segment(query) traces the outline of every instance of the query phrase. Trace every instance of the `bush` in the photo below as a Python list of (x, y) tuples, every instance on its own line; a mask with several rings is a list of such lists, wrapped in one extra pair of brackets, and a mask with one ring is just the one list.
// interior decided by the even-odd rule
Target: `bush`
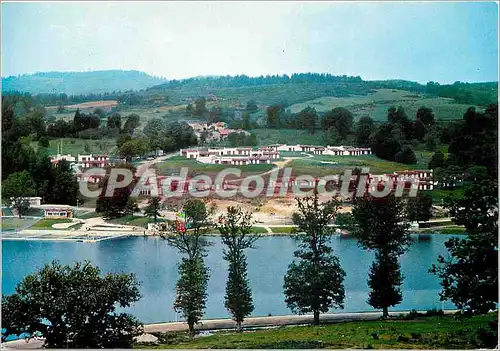
[(402, 342), (408, 342), (409, 340), (409, 338), (405, 336), (401, 335), (399, 335), (397, 339), (397, 341)]
[(434, 309), (427, 310), (425, 314), (425, 316), (430, 316), (428, 317), (435, 316), (443, 316), (444, 314), (443, 310), (437, 310), (436, 308), (432, 308)]
[(407, 314), (404, 317), (405, 320), (412, 320), (421, 315), (414, 309), (412, 310)]

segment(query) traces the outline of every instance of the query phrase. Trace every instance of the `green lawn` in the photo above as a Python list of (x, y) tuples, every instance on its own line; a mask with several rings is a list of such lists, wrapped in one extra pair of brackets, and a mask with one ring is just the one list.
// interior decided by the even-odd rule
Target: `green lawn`
[[(122, 217), (109, 220), (107, 220), (107, 222), (115, 224), (127, 225), (134, 226), (139, 226), (145, 228), (147, 228), (148, 223), (154, 223), (154, 219), (146, 216), (141, 216), (127, 215)], [(157, 221), (162, 221), (159, 217)]]
[(78, 215), (77, 218), (84, 219), (88, 219), (93, 218), (100, 217), (103, 215), (99, 213), (93, 212), (87, 212), (81, 215)]
[(227, 169), (228, 167), (241, 169), (242, 172), (255, 173), (259, 173), (271, 170), (276, 165), (270, 164), (260, 164), (243, 166), (229, 165), (225, 165), (207, 164), (199, 162), (193, 159), (188, 159), (184, 157), (180, 156), (175, 156), (162, 163), (155, 164), (160, 174), (169, 174), (169, 169), (179, 171), (183, 167), (187, 167), (189, 175), (196, 174), (202, 172), (204, 173), (209, 172), (218, 172), (222, 170)]
[(252, 232), (255, 233), (260, 233), (258, 234), (264, 233), (268, 233), (268, 231), (263, 227), (257, 226), (253, 226), (252, 228)]
[(270, 227), (273, 233), (277, 233), (282, 234), (292, 233), (292, 231), (296, 228), (292, 226), (288, 226), (286, 227)]
[[(109, 138), (94, 140), (89, 139), (67, 138), (59, 138), (57, 139), (51, 139), (49, 142), (48, 154), (53, 155), (58, 154), (58, 149), (62, 143), (62, 154), (70, 154), (75, 157), (79, 154), (86, 154), (90, 153), (97, 154), (113, 154), (116, 150), (116, 138)], [(31, 146), (36, 149), (38, 148), (38, 142), (31, 142)], [(85, 149), (86, 144), (89, 146), (88, 153)]]
[(464, 196), (464, 194), (465, 188), (461, 187), (459, 187), (452, 190), (449, 190), (436, 188), (431, 191), (425, 191), (432, 197), (433, 203), (439, 205), (443, 204), (446, 198), (449, 197), (457, 197), (459, 198)]
[[(477, 335), (480, 328), (488, 329), (488, 323), (496, 319), (497, 315), (492, 313), (488, 315), (477, 316), (464, 320), (459, 319), (452, 316), (418, 317), (412, 320), (400, 320), (349, 322), (318, 326), (293, 326), (251, 331), (241, 333), (229, 332), (218, 332), (208, 336), (190, 339), (184, 334), (157, 334), (165, 343), (151, 348), (198, 349), (305, 349), (322, 348), (345, 349), (365, 349), (369, 348), (380, 349), (469, 349), (485, 347)], [(141, 348), (149, 346), (140, 345)]]
[[(360, 168), (367, 167), (372, 174), (381, 174), (392, 173), (395, 171), (401, 171), (415, 169), (427, 169), (425, 158), (429, 155), (422, 155), (423, 159), (414, 165), (408, 165), (389, 161), (378, 158), (374, 155), (352, 156), (331, 156), (323, 155), (310, 158), (291, 161), (288, 167), (292, 167), (292, 174), (296, 175), (305, 174), (309, 174), (315, 176), (322, 176), (334, 174), (342, 174), (347, 169), (352, 169), (356, 167)], [(330, 162), (335, 162), (338, 164), (328, 163)]]
[[(70, 219), (41, 219), (41, 220), (37, 222), (32, 226), (28, 228), (31, 229), (42, 229), (40, 230), (47, 229), (57, 229), (52, 227), (53, 224), (62, 223), (69, 223), (74, 222)], [(69, 228), (73, 228), (73, 225), (72, 227)], [(75, 224), (76, 226), (76, 221)]]

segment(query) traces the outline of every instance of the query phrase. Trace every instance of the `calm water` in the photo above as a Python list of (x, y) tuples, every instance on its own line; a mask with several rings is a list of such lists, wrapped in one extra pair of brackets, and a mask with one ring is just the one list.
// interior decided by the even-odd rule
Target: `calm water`
[[(2, 294), (11, 294), (16, 284), (27, 274), (33, 272), (54, 259), (66, 264), (86, 259), (97, 265), (105, 272), (134, 272), (141, 282), (142, 299), (128, 310), (145, 323), (175, 321), (178, 317), (172, 308), (177, 271), (176, 264), (181, 257), (160, 238), (152, 238), (135, 237), (126, 239), (104, 241), (99, 243), (80, 243), (29, 241), (2, 241)], [(256, 316), (290, 314), (284, 302), (282, 291), (283, 277), (296, 249), (295, 241), (288, 237), (263, 237), (258, 241), (256, 249), (248, 250), (248, 273), (253, 293), (255, 309), (252, 315)], [(404, 275), (403, 300), (394, 310), (442, 308), (454, 308), (452, 304), (439, 301), (440, 284), (437, 278), (427, 272), (439, 254), (447, 255), (443, 242), (451, 236), (436, 235), (429, 241), (415, 241), (409, 252), (401, 257), (402, 270)], [(345, 312), (374, 310), (366, 303), (368, 288), (366, 281), (369, 267), (374, 256), (371, 252), (360, 250), (355, 240), (332, 237), (331, 243), (346, 273), (345, 285), (346, 291)], [(226, 275), (226, 265), (222, 258), (222, 246), (218, 237), (212, 237), (214, 245), (210, 247), (206, 261), (211, 273), (208, 290), (208, 300), (205, 318), (223, 318), (228, 316), (223, 304)]]

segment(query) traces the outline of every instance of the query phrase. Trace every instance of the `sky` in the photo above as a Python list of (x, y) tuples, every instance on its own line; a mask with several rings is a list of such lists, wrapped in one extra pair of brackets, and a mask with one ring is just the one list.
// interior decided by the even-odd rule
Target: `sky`
[(498, 4), (494, 2), (444, 2), (440, 3), (418, 2), (190, 2), (104, 2), (1, 3), (2, 41), (1, 46), (2, 76), (49, 71), (82, 71), (111, 69), (138, 70), (169, 79), (187, 78), (202, 75), (228, 75), (245, 74), (250, 76), (315, 72), (361, 76), (365, 80), (386, 79), (404, 79), (425, 83), (429, 81), (452, 83), (458, 81), (498, 81)]

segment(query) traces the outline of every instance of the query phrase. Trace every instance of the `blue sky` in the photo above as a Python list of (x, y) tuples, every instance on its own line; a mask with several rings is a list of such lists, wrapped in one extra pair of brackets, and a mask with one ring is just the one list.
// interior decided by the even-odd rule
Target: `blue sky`
[(171, 79), (205, 75), (245, 74), (249, 75), (276, 74), (299, 72), (328, 72), (334, 74), (358, 75), (365, 79), (382, 79), (395, 78), (412, 80), (424, 83), (431, 80), (446, 83), (457, 81), (498, 81), (498, 4), (494, 2), (482, 3), (463, 2), (431, 3), (409, 2), (405, 3), (247, 2), (229, 2), (71, 3), (4, 3), (2, 7), (2, 76), (45, 71), (78, 71), (112, 69), (136, 69)]

